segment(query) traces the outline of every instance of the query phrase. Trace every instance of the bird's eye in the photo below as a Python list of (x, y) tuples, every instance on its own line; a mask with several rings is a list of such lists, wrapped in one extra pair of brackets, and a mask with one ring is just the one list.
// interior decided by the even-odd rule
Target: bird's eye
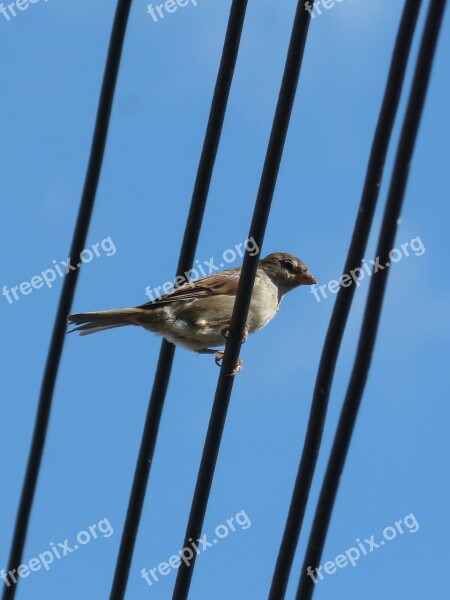
[(291, 273), (294, 271), (294, 264), (290, 261), (282, 261), (281, 264), (284, 269)]

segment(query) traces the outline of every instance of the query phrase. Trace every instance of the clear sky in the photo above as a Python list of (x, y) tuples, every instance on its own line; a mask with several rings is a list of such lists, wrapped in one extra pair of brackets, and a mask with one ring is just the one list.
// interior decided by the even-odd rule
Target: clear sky
[[(392, 266), (372, 367), (326, 543), (322, 565), (373, 534), (379, 542), (385, 529), (412, 512), (419, 526), (402, 534), (317, 584), (315, 599), (444, 598), (449, 588), (448, 551), (448, 400), (449, 282), (447, 278), (450, 114), (449, 99), (450, 13), (446, 13), (395, 246), (409, 241), (415, 249)], [(143, 0), (135, 0), (131, 12), (104, 163), (87, 244), (93, 255), (80, 274), (73, 311), (86, 311), (137, 305), (146, 301), (145, 286), (156, 287), (173, 278), (199, 158), (231, 0), (197, 0), (155, 22)], [(8, 19), (0, 12), (2, 204), (0, 287), (13, 288), (66, 261), (82, 188), (115, 3), (111, 0), (38, 0)], [(161, 340), (144, 330), (125, 328), (83, 338), (73, 335), (66, 339), (47, 440), (24, 556), (25, 563), (65, 541), (73, 548), (78, 533), (96, 524), (101, 533), (73, 552), (21, 580), (17, 600), (106, 598), (109, 592), (159, 348)], [(318, 303), (308, 287), (288, 295), (277, 318), (243, 347), (244, 369), (236, 380), (204, 527), (209, 540), (217, 527), (241, 511), (241, 526), (198, 557), (190, 594), (193, 600), (266, 598), (301, 452), (319, 357), (335, 297), (331, 292)], [(368, 157), (403, 1), (343, 0), (313, 20), (263, 252), (288, 251), (302, 258), (322, 285), (341, 276), (363, 184)], [(250, 0), (230, 101), (197, 253), (198, 260), (222, 262), (222, 254), (247, 238), (296, 4), (295, 0)], [(219, 372), (212, 358), (179, 349), (176, 353), (126, 596), (135, 600), (171, 598), (176, 572), (162, 576), (150, 587), (141, 576), (141, 568), (151, 569), (180, 551)], [(24, 285), (17, 299), (0, 296), (2, 331), (0, 450), (2, 469), (0, 568), (5, 568), (34, 421), (40, 384), (63, 278), (55, 274), (55, 280), (36, 288)], [(370, 277), (366, 276), (356, 293), (337, 369), (311, 502), (316, 499), (353, 360)], [(393, 157), (391, 150), (366, 260), (372, 260)], [(293, 599), (307, 536), (302, 536), (287, 597)], [(312, 503), (305, 522), (305, 534), (311, 525)]]

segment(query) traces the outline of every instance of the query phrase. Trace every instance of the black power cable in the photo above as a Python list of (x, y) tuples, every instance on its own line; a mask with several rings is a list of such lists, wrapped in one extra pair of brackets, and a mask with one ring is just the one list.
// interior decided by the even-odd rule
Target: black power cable
[[(259, 257), (259, 253), (252, 256), (246, 251), (222, 366), (219, 377), (197, 480), (183, 547), (189, 547), (191, 540), (196, 540), (200, 537), (205, 515), (228, 408), (234, 379), (231, 375), (238, 360), (242, 338), (249, 308)], [(310, 20), (310, 14), (304, 9), (303, 0), (300, 0), (297, 6), (283, 77), (266, 155), (248, 238), (253, 238), (258, 248), (262, 247), (267, 223), (297, 87)], [(173, 596), (173, 600), (185, 600), (188, 596), (196, 555), (195, 553), (189, 568), (184, 562), (179, 567)]]
[[(301, 529), (319, 452), (335, 368), (355, 289), (355, 285), (341, 288), (336, 300), (325, 340), (317, 375), (306, 436), (284, 532), (274, 572), (269, 596), (269, 600), (279, 600), (284, 598), (293, 561)], [(361, 265), (368, 239), (378, 198), (386, 157), (399, 102), (412, 42), (421, 5), (421, 0), (406, 0), (398, 31), (383, 100), (373, 141), (364, 185), (351, 242), (343, 273), (348, 273), (353, 269)]]
[[(8, 570), (16, 569), (21, 562), (26, 537), (42, 459), (51, 409), (54, 390), (62, 354), (66, 328), (66, 317), (70, 312), (80, 269), (69, 271), (65, 276), (54, 325), (40, 392), (38, 407), (31, 445), (15, 526), (8, 564)], [(70, 257), (78, 257), (84, 248), (93, 208), (102, 165), (117, 78), (125, 35), (132, 0), (118, 0), (109, 45), (87, 170), (78, 214), (70, 251)], [(2, 596), (2, 600), (13, 600), (17, 588), (16, 584), (5, 588)]]
[[(319, 498), (305, 555), (296, 600), (311, 600), (314, 589), (314, 583), (312, 578), (307, 572), (308, 567), (315, 568), (319, 563), (322, 553), (330, 520), (362, 397), (370, 366), (378, 329), (389, 269), (385, 268), (374, 276), (370, 285), (357, 351), (349, 384), (338, 425)], [(438, 38), (442, 22), (446, 0), (431, 0), (421, 42), (411, 90), (402, 129), (376, 253), (382, 265), (389, 263), (389, 253), (393, 246), (406, 188), (411, 162), (427, 91)]]
[[(202, 151), (180, 254), (176, 275), (181, 275), (192, 267), (199, 236), (213, 170), (218, 148), (241, 38), (247, 5), (247, 0), (233, 0), (230, 13), (225, 40)], [(171, 373), (175, 349), (173, 345), (164, 340), (162, 343), (134, 476), (110, 597), (111, 600), (120, 600), (124, 598), (136, 539), (152, 462), (166, 393)]]

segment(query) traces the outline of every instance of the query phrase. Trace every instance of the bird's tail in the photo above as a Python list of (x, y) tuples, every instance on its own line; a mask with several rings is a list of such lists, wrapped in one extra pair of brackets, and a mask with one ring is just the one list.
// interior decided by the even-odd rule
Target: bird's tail
[(71, 314), (67, 317), (68, 323), (80, 325), (69, 332), (79, 331), (81, 335), (87, 335), (99, 331), (130, 325), (138, 325), (143, 312), (143, 310), (134, 308), (128, 308), (124, 309), (117, 309), (93, 312)]

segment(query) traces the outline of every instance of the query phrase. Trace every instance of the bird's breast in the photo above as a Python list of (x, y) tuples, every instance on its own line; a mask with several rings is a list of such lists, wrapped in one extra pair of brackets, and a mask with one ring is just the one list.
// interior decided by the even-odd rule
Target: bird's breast
[(278, 289), (268, 277), (264, 281), (258, 277), (254, 286), (247, 323), (249, 327), (250, 333), (256, 332), (266, 326), (274, 317), (278, 311), (279, 307), (279, 298)]

